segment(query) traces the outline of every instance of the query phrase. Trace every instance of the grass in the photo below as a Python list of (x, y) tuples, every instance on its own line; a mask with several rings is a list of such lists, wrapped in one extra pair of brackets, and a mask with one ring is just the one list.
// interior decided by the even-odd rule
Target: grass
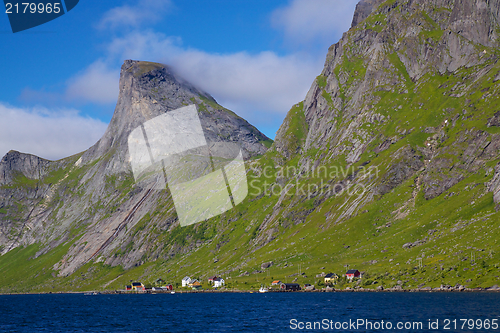
[(1, 185), (2, 190), (3, 189), (18, 189), (16, 188), (31, 189), (36, 188), (39, 184), (40, 181), (37, 179), (32, 179), (25, 176), (25, 175), (18, 171), (14, 171), (13, 170), (12, 175), (13, 180), (11, 184), (7, 184)]
[(152, 71), (156, 69), (161, 69), (165, 67), (164, 65), (158, 63), (143, 61), (139, 61), (138, 64), (139, 70), (135, 73), (134, 74), (135, 77), (139, 77), (144, 74)]
[(274, 141), (270, 139), (265, 140), (259, 142), (262, 143), (268, 150), (271, 147)]
[(414, 84), (407, 71), (406, 68), (400, 59), (397, 53), (395, 52), (388, 55), (388, 58), (391, 62), (396, 68), (399, 72), (404, 77), (406, 86), (410, 89), (414, 86)]
[(373, 30), (377, 32), (381, 32), (386, 25), (387, 14), (375, 14), (371, 15), (364, 21), (365, 25), (365, 29), (369, 29)]
[(0, 269), (2, 273), (0, 277), (0, 282), (2, 286), (0, 290), (11, 292), (35, 292), (45, 290), (51, 291), (59, 286), (60, 281), (56, 276), (56, 272), (52, 268), (62, 257), (68, 250), (71, 243), (67, 243), (35, 259), (33, 258), (40, 249), (40, 244), (35, 244), (25, 247), (19, 247), (12, 250), (0, 257)]
[(323, 88), (325, 88), (327, 83), (327, 81), (325, 80), (327, 80), (326, 76), (322, 75), (320, 75), (316, 78), (316, 82), (318, 86), (318, 87)]
[(282, 139), (287, 147), (287, 149), (292, 153), (291, 158), (297, 154), (305, 139), (306, 134), (307, 130), (307, 125), (305, 121), (305, 115), (303, 109), (303, 102), (301, 102), (292, 107), (288, 113), (285, 119), (284, 123), (288, 125), (286, 132)]

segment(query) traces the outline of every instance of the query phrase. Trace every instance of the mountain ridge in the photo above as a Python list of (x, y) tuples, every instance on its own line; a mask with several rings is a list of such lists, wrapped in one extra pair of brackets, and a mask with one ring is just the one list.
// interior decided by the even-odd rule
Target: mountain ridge
[[(169, 111), (191, 104), (197, 105), (208, 143), (222, 141), (234, 142), (240, 145), (245, 158), (263, 154), (267, 149), (264, 144), (271, 141), (247, 122), (230, 111), (218, 105), (214, 98), (176, 76), (169, 67), (156, 63), (126, 60), (121, 68), (120, 92), (114, 115), (103, 137), (94, 145), (84, 152), (58, 161), (49, 161), (32, 155), (15, 152), (8, 153), (0, 163), (0, 176), (2, 207), (7, 212), (7, 224), (2, 224), (3, 254), (20, 245), (27, 246), (36, 242), (46, 243), (44, 247), (36, 253), (37, 257), (74, 238), (71, 229), (79, 229), (78, 239), (63, 260), (56, 265), (63, 275), (68, 275), (99, 253), (107, 250), (116, 236), (128, 238), (123, 230), (124, 225), (130, 228), (156, 207), (159, 196), (172, 205), (168, 190), (152, 193), (150, 183), (135, 186), (130, 167), (128, 151), (128, 138), (133, 129), (145, 122)], [(135, 266), (139, 258), (132, 256), (124, 260)], [(175, 220), (173, 215), (169, 220), (161, 222), (171, 224)], [(19, 237), (7, 236), (19, 233)], [(111, 205), (113, 212), (107, 211)]]

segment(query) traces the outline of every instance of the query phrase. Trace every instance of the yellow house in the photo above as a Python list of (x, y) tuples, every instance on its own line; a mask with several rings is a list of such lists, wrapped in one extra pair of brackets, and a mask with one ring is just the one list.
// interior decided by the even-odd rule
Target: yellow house
[(327, 283), (335, 284), (337, 282), (338, 276), (334, 273), (328, 273), (324, 278), (324, 282)]
[(200, 282), (196, 280), (195, 281), (189, 284), (189, 285), (192, 289), (196, 289), (197, 290), (202, 288), (200, 287), (202, 287)]
[(131, 287), (133, 287), (130, 289), (137, 291), (145, 291), (146, 289), (144, 285), (140, 282), (133, 282)]

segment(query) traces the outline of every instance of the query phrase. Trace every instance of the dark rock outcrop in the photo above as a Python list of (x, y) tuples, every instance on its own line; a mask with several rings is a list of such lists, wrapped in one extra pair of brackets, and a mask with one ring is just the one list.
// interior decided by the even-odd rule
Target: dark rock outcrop
[(388, 193), (394, 188), (398, 186), (408, 179), (424, 166), (423, 160), (422, 156), (418, 155), (411, 147), (406, 146), (397, 151), (393, 156), (394, 162), (382, 178), (381, 183), (378, 187), (377, 192), (382, 195)]

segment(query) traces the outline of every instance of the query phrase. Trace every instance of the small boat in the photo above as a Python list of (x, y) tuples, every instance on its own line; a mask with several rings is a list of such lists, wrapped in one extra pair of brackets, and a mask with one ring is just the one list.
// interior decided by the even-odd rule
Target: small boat
[(83, 294), (87, 296), (92, 295), (97, 295), (100, 293), (94, 292), (87, 292)]
[(171, 291), (171, 294), (175, 294), (175, 291)]
[(268, 291), (268, 289), (262, 286), (261, 286), (259, 290), (259, 293), (267, 293)]

